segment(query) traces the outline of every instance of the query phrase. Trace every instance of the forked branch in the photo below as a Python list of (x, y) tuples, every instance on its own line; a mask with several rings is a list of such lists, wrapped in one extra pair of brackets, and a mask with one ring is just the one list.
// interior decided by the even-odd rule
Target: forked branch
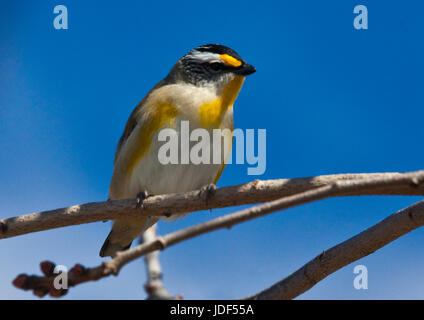
[[(152, 241), (144, 243), (132, 249), (120, 253), (113, 259), (95, 268), (83, 268), (84, 272), (77, 275), (71, 274), (69, 282), (71, 286), (81, 283), (106, 277), (112, 274), (116, 275), (124, 265), (131, 261), (156, 250), (161, 250), (178, 243), (205, 233), (224, 228), (230, 228), (235, 225), (280, 210), (334, 196), (353, 194), (361, 194), (361, 191), (398, 189), (400, 185), (404, 188), (421, 189), (424, 178), (424, 171), (406, 174), (384, 175), (367, 179), (360, 179), (354, 180), (350, 179), (338, 180), (332, 183), (310, 190), (269, 202), (214, 219), (158, 238)], [(401, 219), (395, 223), (390, 222), (391, 233), (397, 237), (392, 238), (388, 237), (379, 238), (374, 236), (367, 240), (375, 242), (369, 244), (370, 248), (379, 248), (400, 236), (424, 224), (424, 211), (421, 204), (414, 207), (414, 215), (407, 213), (408, 219)], [(42, 277), (21, 275), (16, 280), (21, 279), (15, 286), (28, 290), (41, 291), (52, 287), (52, 276)], [(345, 252), (341, 253), (345, 260), (338, 258), (332, 267), (326, 267), (327, 272), (332, 272), (353, 261), (345, 258), (350, 256), (349, 247), (344, 246)], [(272, 288), (270, 297), (280, 298), (285, 297), (295, 297), (294, 293), (278, 295), (279, 289)], [(312, 286), (318, 281), (314, 282), (310, 276), (309, 270), (303, 279), (296, 277)], [(359, 238), (352, 243), (350, 248), (357, 248), (363, 239)], [(378, 229), (377, 235), (381, 235), (385, 232), (379, 231), (382, 226), (379, 224), (373, 227)], [(257, 298), (266, 297), (265, 292), (251, 297)], [(352, 255), (355, 260), (361, 257), (357, 253)], [(293, 289), (293, 292), (303, 292), (302, 289)], [(360, 251), (363, 255), (367, 255), (366, 251)], [(322, 272), (323, 278), (328, 274)], [(327, 255), (322, 254), (320, 260)], [(305, 288), (303, 282), (300, 287)], [(421, 218), (413, 218), (417, 215)], [(358, 245), (355, 241), (361, 241)], [(320, 278), (316, 274), (316, 280)], [(387, 228), (386, 222), (383, 227)]]

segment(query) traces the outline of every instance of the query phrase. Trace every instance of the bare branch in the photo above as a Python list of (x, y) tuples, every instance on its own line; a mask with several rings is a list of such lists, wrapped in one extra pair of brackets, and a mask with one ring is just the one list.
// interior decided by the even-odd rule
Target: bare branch
[[(46, 261), (40, 262), (40, 268), (44, 275), (44, 276), (29, 275), (23, 274), (18, 275), (12, 282), (15, 287), (24, 290), (32, 290), (36, 296), (42, 297), (48, 294), (53, 297), (60, 297), (66, 294), (69, 290), (58, 290), (53, 287), (54, 280), (58, 275), (53, 273), (55, 266), (54, 262)], [(80, 264), (76, 264), (68, 273), (68, 288), (85, 282), (98, 280), (109, 275), (114, 274), (115, 270), (109, 267), (106, 262), (95, 268), (86, 268)]]
[(292, 274), (269, 288), (259, 293), (244, 299), (292, 299), (307, 291), (324, 278), (345, 266), (370, 254), (409, 232), (423, 225), (424, 225), (424, 201), (421, 201), (411, 206), (394, 213), (377, 224), (338, 245), (326, 250)]
[[(154, 251), (145, 255), (145, 261), (147, 276), (147, 281), (144, 287), (148, 295), (148, 300), (167, 300), (182, 299), (182, 295), (171, 296), (164, 286), (162, 280), (163, 276), (159, 259), (159, 251)], [(157, 228), (157, 224), (152, 226), (152, 227), (145, 231), (141, 237), (141, 243), (147, 243), (155, 240), (156, 236)]]
[(0, 239), (7, 238), (34, 232), (73, 225), (113, 219), (120, 217), (149, 216), (160, 216), (179, 213), (184, 213), (208, 209), (265, 202), (325, 186), (330, 186), (337, 182), (358, 181), (386, 181), (378, 184), (367, 183), (355, 189), (338, 191), (329, 196), (383, 195), (424, 195), (424, 186), (416, 183), (423, 176), (424, 170), (410, 173), (375, 173), (330, 175), (307, 178), (285, 179), (262, 181), (256, 180), (247, 184), (218, 188), (213, 197), (205, 201), (198, 190), (181, 194), (162, 195), (150, 197), (143, 202), (144, 209), (136, 209), (136, 200), (132, 199), (90, 203), (78, 205), (60, 209), (29, 214), (0, 221)]
[[(229, 228), (236, 224), (262, 216), (270, 213), (332, 196), (357, 192), (361, 190), (368, 190), (372, 188), (378, 188), (401, 185), (412, 185), (418, 189), (424, 178), (424, 172), (414, 173), (398, 175), (394, 177), (382, 176), (378, 178), (374, 178), (362, 180), (342, 180), (314, 189), (256, 206), (214, 219), (158, 238), (152, 241), (144, 243), (132, 249), (121, 252), (113, 259), (96, 268), (89, 269), (85, 269), (87, 276), (73, 279), (72, 285), (88, 281), (94, 280), (114, 274), (116, 275), (125, 264), (146, 254), (158, 250), (162, 250), (183, 241), (205, 233), (224, 228)], [(30, 289), (37, 289), (33, 285)], [(422, 224), (418, 224), (414, 227), (417, 227)], [(401, 235), (403, 231), (399, 231)]]

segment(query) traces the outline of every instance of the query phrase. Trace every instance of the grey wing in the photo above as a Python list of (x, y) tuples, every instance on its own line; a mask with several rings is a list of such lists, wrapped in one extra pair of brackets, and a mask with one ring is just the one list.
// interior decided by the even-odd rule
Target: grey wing
[(118, 142), (115, 153), (114, 162), (115, 165), (122, 147), (136, 126), (137, 124), (137, 115), (143, 104), (146, 98), (145, 98), (139, 102), (131, 114), (125, 126), (124, 131)]
[(115, 165), (119, 155), (120, 151), (127, 140), (137, 125), (138, 121), (137, 120), (137, 116), (148, 97), (151, 92), (156, 89), (166, 84), (164, 80), (162, 80), (139, 102), (131, 114), (125, 126), (124, 131), (118, 142), (115, 153), (114, 162)]

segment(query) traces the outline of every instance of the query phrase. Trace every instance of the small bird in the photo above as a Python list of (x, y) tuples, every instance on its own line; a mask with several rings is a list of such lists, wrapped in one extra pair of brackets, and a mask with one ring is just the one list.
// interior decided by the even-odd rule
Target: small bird
[[(253, 74), (257, 70), (251, 65), (246, 63), (234, 50), (220, 44), (207, 44), (195, 48), (178, 60), (166, 78), (160, 81), (138, 104), (130, 115), (116, 149), (113, 173), (109, 190), (109, 200), (136, 198), (140, 207), (147, 196), (198, 190), (208, 185), (212, 190), (222, 173), (231, 151), (233, 124), (233, 105), (247, 75)], [(221, 136), (227, 143), (220, 163), (198, 164), (191, 163), (163, 164), (158, 160), (158, 152), (163, 142), (159, 141), (158, 136), (161, 129), (170, 128), (180, 135), (182, 121), (188, 121), (191, 131), (200, 127), (211, 132), (214, 129), (227, 129), (232, 133)], [(133, 240), (158, 221), (158, 217), (139, 217), (114, 220), (113, 226), (100, 251), (100, 257), (113, 256), (119, 251), (123, 251), (130, 247)], [(172, 215), (170, 219), (180, 218), (185, 215)]]

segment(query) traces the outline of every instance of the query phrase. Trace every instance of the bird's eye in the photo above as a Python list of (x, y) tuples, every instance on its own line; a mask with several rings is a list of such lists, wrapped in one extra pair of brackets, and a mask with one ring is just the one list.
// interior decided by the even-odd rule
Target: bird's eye
[(209, 66), (212, 71), (216, 72), (220, 70), (221, 70), (221, 63), (217, 62), (213, 62), (215, 63), (211, 63)]

